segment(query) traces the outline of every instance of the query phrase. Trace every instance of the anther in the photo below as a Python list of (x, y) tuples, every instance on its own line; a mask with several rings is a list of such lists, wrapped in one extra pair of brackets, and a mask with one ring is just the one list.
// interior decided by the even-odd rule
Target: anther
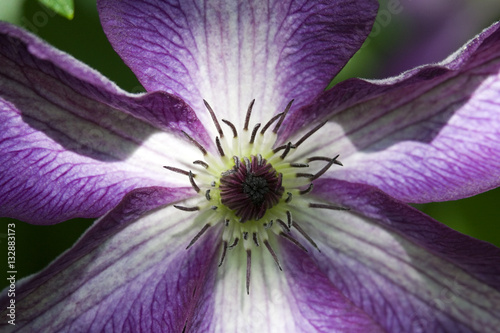
[(189, 176), (189, 171), (186, 171), (175, 167), (167, 166), (163, 166), (165, 169), (178, 173), (188, 176)]
[(290, 211), (286, 211), (287, 218), (288, 228), (291, 228), (292, 224), (292, 215)]
[(294, 238), (286, 233), (282, 232), (280, 232), (279, 235), (284, 238), (291, 242), (291, 243), (295, 245), (302, 250), (306, 252), (308, 252), (307, 249)]
[(235, 169), (239, 169), (240, 167), (240, 162), (239, 157), (235, 156), (233, 156), (234, 163), (235, 165)]
[(263, 226), (265, 229), (269, 229), (271, 228), (273, 224), (273, 220), (268, 221), (270, 222), (265, 222), (263, 225)]
[(337, 210), (343, 211), (344, 210), (350, 210), (349, 208), (338, 206), (326, 204), (310, 203), (309, 202), (309, 207), (314, 208), (324, 209)]
[(230, 121), (223, 119), (222, 120), (223, 122), (230, 127), (233, 133), (233, 138), (237, 138), (238, 134), (237, 136), (237, 131), (235, 126)]
[(187, 249), (188, 249), (202, 236), (211, 225), (208, 223), (206, 224), (205, 224), (198, 234), (194, 237), (186, 248)]
[(313, 187), (313, 183), (310, 183), (307, 189), (299, 191), (299, 194), (302, 195), (306, 194), (312, 191)]
[(229, 227), (230, 221), (230, 219), (225, 219), (224, 223), (225, 227)]
[(262, 124), (258, 123), (254, 126), (249, 143), (252, 144), (253, 144), (255, 140), (256, 134), (261, 125)]
[(327, 123), (327, 121), (326, 121), (322, 123), (321, 123), (312, 129), (308, 132), (301, 138), (295, 143), (295, 147), (297, 147), (310, 137), (313, 134), (317, 131)]
[(298, 230), (307, 241), (320, 252), (321, 252), (318, 247), (317, 245), (307, 233), (294, 221), (293, 222), (293, 227)]
[(273, 130), (274, 133), (277, 133), (287, 114), (290, 109), (293, 102), (294, 102), (293, 98), (287, 105), (279, 121), (276, 125), (274, 129)]
[(194, 181), (194, 176), (192, 172), (190, 170), (189, 173), (189, 179), (192, 186), (197, 193), (199, 193), (200, 189), (196, 184)]
[(263, 158), (261, 154), (257, 154), (257, 162), (258, 166), (262, 166)]
[(314, 176), (311, 180), (312, 181), (317, 179), (321, 176), (335, 163), (336, 159), (339, 155), (337, 155), (337, 156), (330, 160), (328, 164), (324, 167), (317, 173)]
[(204, 154), (202, 155), (207, 155), (207, 150), (198, 142), (188, 134), (184, 131), (182, 131), (182, 132), (192, 144), (193, 144)]
[(199, 160), (197, 160), (192, 163), (194, 164), (200, 165), (202, 166), (206, 169), (210, 168), (209, 167), (209, 166), (206, 162)]
[(218, 136), (217, 138), (216, 136), (216, 145), (219, 153), (221, 157), (225, 156), (225, 154), (220, 141)]
[(282, 159), (283, 159), (287, 156), (290, 151), (292, 147), (292, 143), (290, 142), (289, 141), (284, 151), (280, 157)]
[[(331, 158), (329, 157), (318, 156), (314, 156), (307, 159), (308, 162), (317, 161), (323, 161), (330, 162), (331, 160)], [(339, 161), (337, 159), (339, 155), (337, 155), (334, 159), (334, 164), (336, 164), (340, 166), (343, 166), (343, 164)]]
[(229, 246), (229, 249), (231, 249), (235, 247), (236, 247), (239, 242), (239, 238), (235, 238), (232, 245)]
[(244, 161), (246, 168), (247, 172), (250, 173), (251, 171), (251, 164), (250, 160), (246, 157), (244, 157)]
[(297, 173), (294, 175), (298, 178), (308, 178), (312, 179), (315, 175), (314, 174), (306, 173)]
[(208, 202), (209, 201), (211, 200), (210, 191), (212, 190), (208, 189), (207, 189), (205, 193), (205, 196)]
[(221, 258), (219, 263), (218, 267), (221, 267), (222, 263), (223, 264), (225, 257), (228, 245), (227, 241), (223, 241), (223, 245)]
[(242, 233), (243, 239), (246, 240), (248, 239), (248, 233), (249, 232), (245, 231), (243, 232)]
[(289, 233), (290, 231), (289, 227), (285, 223), (285, 222), (280, 219), (276, 219), (276, 220), (280, 226), (283, 230), (284, 232)]
[(252, 236), (254, 242), (256, 246), (260, 246), (258, 239), (258, 236), (256, 232), (254, 232)]
[(282, 269), (280, 265), (279, 261), (276, 254), (270, 245), (268, 241), (269, 240), (264, 240), (264, 244), (269, 252), (272, 256), (279, 269), (282, 271)]
[(246, 132), (248, 129), (248, 127), (252, 111), (255, 100), (254, 98), (250, 103), (248, 108), (247, 111), (245, 119), (244, 128), (243, 128)]
[(184, 211), (192, 212), (200, 210), (200, 207), (196, 206), (192, 207), (188, 207), (177, 205), (173, 205), (174, 208)]
[(303, 163), (290, 163), (290, 165), (289, 163), (290, 167), (302, 168), (309, 167), (309, 164)]
[(261, 131), (260, 134), (263, 135), (266, 131), (272, 124), (273, 123), (279, 118), (283, 116), (283, 112), (281, 112), (276, 115), (268, 121)]
[[(287, 149), (288, 145), (289, 144), (286, 144), (279, 146), (273, 149), (273, 153), (276, 153), (281, 150), (286, 149)], [(292, 144), (291, 143), (290, 148), (296, 148), (296, 146)]]
[(213, 110), (206, 100), (204, 98), (203, 101), (206, 107), (210, 114), (213, 121), (218, 132), (220, 137), (223, 138), (224, 136), (224, 134), (220, 125)]
[(247, 259), (246, 278), (246, 283), (247, 295), (249, 295), (249, 291), (251, 274), (251, 250), (249, 249), (246, 251), (247, 255)]
[(287, 199), (285, 199), (286, 204), (287, 203), (290, 203), (292, 200), (292, 194), (291, 192), (287, 192)]
[(216, 210), (218, 209), (218, 206), (212, 205), (210, 208), (215, 211)]

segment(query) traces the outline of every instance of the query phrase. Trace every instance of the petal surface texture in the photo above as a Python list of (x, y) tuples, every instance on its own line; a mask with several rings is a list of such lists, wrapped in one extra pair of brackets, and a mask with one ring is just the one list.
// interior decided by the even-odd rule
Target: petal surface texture
[(95, 217), (100, 216), (117, 204), (125, 193), (136, 187), (184, 184), (161, 167), (175, 162), (177, 156), (197, 156), (194, 148), (183, 139), (181, 130), (198, 136), (203, 143), (204, 129), (189, 106), (177, 98), (164, 93), (157, 93), (134, 96), (126, 93), (95, 71), (20, 29), (5, 23), (0, 23), (0, 148), (0, 215), (7, 216), (38, 224), (49, 224), (76, 217)]
[(340, 155), (345, 167), (331, 170), (330, 175), (335, 178), (374, 185), (389, 194), (404, 201), (418, 203), (459, 199), (495, 188), (500, 185), (500, 54), (500, 24), (496, 23), (440, 64), (423, 66), (407, 72), (398, 77), (380, 81), (348, 80), (319, 96), (313, 104), (292, 113), (288, 127), (291, 133), (313, 120), (329, 120), (322, 130), (330, 135), (318, 135), (316, 140), (307, 141), (308, 149), (302, 148), (304, 154), (323, 155), (334, 149)]
[(362, 43), (370, 31), (378, 6), (376, 1), (343, 0), (325, 1), (258, 1), (252, 0), (184, 1), (133, 1), (99, 0), (98, 6), (104, 30), (115, 49), (134, 72), (148, 91), (162, 90), (179, 96), (190, 104), (203, 120), (209, 120), (201, 99), (206, 99), (220, 116), (235, 122), (238, 128), (242, 126), (246, 108), (252, 99), (257, 99), (253, 112), (263, 119), (283, 110), (290, 100), (295, 99), (295, 105), (305, 105), (324, 89)]
[[(126, 196), (121, 204), (95, 224), (70, 251), (64, 254), (41, 273), (26, 280), (19, 286), (16, 307), (18, 314), (16, 329), (35, 331), (96, 331), (181, 332), (185, 326), (188, 332), (395, 332), (495, 332), (500, 323), (497, 314), (500, 309), (500, 249), (458, 233), (370, 186), (325, 179), (317, 184), (314, 195), (352, 207), (352, 211), (306, 210), (293, 216), (317, 243), (321, 252), (309, 246), (307, 253), (282, 240), (273, 240), (284, 271), (279, 271), (270, 255), (260, 247), (252, 251), (252, 269), (250, 295), (245, 294), (245, 254), (242, 246), (230, 250), (223, 267), (216, 267), (220, 257), (220, 227), (214, 226), (187, 251), (186, 246), (205, 222), (195, 222), (191, 212), (173, 213), (173, 207), (163, 206), (190, 196), (191, 188), (170, 189), (160, 188), (139, 189)], [(5, 296), (0, 303), (8, 301)]]
[[(317, 269), (318, 275), (325, 274), (334, 286), (342, 290), (343, 294), (364, 311), (388, 332), (496, 332), (500, 324), (498, 314), (500, 310), (500, 249), (489, 244), (461, 234), (430, 218), (422, 213), (370, 186), (325, 179), (317, 182), (314, 193), (324, 199), (351, 208), (350, 212), (323, 210), (305, 211), (304, 216), (294, 216), (317, 243), (321, 253), (311, 248), (310, 254), (314, 257), (310, 265), (311, 269)], [(285, 256), (296, 256), (301, 253), (290, 247), (283, 251)], [(314, 290), (314, 282), (309, 282), (309, 290)]]
[[(185, 250), (188, 242), (199, 231), (192, 226), (191, 215), (173, 214), (174, 207), (158, 210), (158, 208), (188, 196), (192, 189), (143, 188), (134, 190), (115, 208), (94, 224), (69, 252), (65, 253), (50, 265), (39, 275), (21, 282), (16, 294), (18, 316), (14, 329), (33, 332), (181, 332), (197, 301), (205, 278), (215, 275), (213, 271), (217, 266), (211, 258), (217, 248), (213, 241), (213, 234), (208, 234), (189, 251)], [(206, 311), (213, 311), (209, 304), (201, 303)], [(25, 302), (20, 300), (26, 296)]]

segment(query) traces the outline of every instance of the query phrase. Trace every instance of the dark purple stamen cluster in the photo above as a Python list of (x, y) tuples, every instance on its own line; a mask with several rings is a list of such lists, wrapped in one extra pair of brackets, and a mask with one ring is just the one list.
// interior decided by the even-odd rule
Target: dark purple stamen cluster
[(267, 210), (278, 204), (284, 192), (284, 188), (282, 185), (282, 174), (276, 172), (272, 165), (259, 155), (257, 156), (252, 156), (251, 159), (245, 158), (241, 161), (235, 157), (235, 165), (232, 169), (225, 172), (220, 179), (220, 190), (221, 202), (227, 207), (232, 210), (242, 223), (251, 220), (258, 220), (264, 216)]

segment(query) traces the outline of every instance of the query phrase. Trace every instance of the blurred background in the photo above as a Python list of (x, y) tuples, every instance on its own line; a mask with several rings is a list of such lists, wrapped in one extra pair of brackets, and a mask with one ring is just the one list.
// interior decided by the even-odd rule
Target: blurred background
[[(333, 82), (335, 83), (350, 77), (381, 78), (398, 74), (407, 69), (426, 63), (440, 61), (493, 22), (500, 19), (500, 0), (381, 0), (379, 14), (371, 34), (362, 48)], [(23, 27), (44, 39), (56, 47), (69, 53), (104, 74), (124, 89), (133, 92), (144, 91), (132, 73), (123, 63), (110, 46), (100, 26), (95, 0), (75, 0), (75, 14), (72, 20), (61, 17), (33, 0), (0, 0), (0, 19)], [(7, 286), (6, 274), (7, 250), (6, 236), (8, 223), (16, 223), (16, 262), (18, 279), (37, 272), (74, 243), (83, 232), (94, 222), (90, 219), (75, 219), (51, 226), (35, 226), (8, 218), (0, 218), (0, 290)], [(440, 221), (461, 232), (500, 246), (500, 214), (496, 205), (500, 203), (500, 188), (474, 197), (457, 201), (420, 205), (416, 207)]]

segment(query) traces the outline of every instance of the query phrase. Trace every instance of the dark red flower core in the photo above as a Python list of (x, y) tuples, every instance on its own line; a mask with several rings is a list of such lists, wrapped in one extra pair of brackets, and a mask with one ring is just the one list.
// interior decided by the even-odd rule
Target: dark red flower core
[(245, 222), (249, 220), (257, 220), (263, 217), (267, 210), (279, 203), (284, 191), (282, 184), (282, 174), (279, 173), (264, 159), (260, 155), (256, 156), (251, 156), (251, 159), (245, 158), (241, 161), (235, 157), (235, 166), (221, 175), (219, 188), (222, 204), (234, 211), (235, 215), (240, 218), (240, 222)]

